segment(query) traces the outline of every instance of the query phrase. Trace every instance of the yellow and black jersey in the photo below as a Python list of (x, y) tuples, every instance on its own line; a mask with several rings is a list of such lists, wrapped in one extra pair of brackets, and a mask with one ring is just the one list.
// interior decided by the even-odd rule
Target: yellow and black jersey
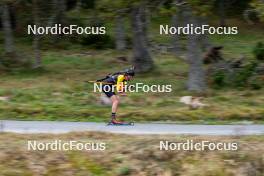
[(124, 74), (121, 74), (117, 75), (111, 76), (104, 80), (104, 82), (110, 83), (114, 85), (116, 85), (117, 92), (118, 91), (122, 91), (124, 87), (127, 82), (125, 79), (125, 75)]

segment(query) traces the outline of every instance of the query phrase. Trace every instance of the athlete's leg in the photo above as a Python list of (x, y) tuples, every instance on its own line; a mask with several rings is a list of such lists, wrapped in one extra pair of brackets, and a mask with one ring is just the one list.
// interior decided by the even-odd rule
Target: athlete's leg
[(115, 118), (116, 113), (118, 108), (119, 102), (119, 97), (116, 95), (112, 95), (110, 98), (112, 102), (112, 118)]
[(116, 122), (114, 123), (118, 122), (116, 120), (116, 113), (118, 108), (119, 102), (119, 98), (115, 93), (114, 91), (104, 91), (104, 92), (108, 98), (110, 98), (112, 102), (112, 111), (111, 118), (111, 122)]
[(117, 120), (116, 118), (116, 114), (118, 107), (120, 101), (118, 96), (116, 95), (111, 96), (110, 98), (112, 101), (112, 115), (111, 119), (112, 117), (111, 123), (116, 124), (122, 124), (123, 122)]

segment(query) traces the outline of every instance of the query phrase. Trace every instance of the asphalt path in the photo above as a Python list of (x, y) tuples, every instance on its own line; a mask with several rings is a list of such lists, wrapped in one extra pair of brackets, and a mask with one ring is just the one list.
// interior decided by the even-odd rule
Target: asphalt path
[(89, 131), (102, 132), (106, 132), (115, 133), (136, 135), (143, 134), (173, 134), (202, 135), (260, 135), (264, 134), (264, 125), (208, 125), (193, 125), (171, 124), (143, 123), (137, 123), (133, 126), (108, 126), (104, 123), (86, 122), (71, 122), (49, 121), (18, 121), (0, 120), (0, 132), (26, 133), (57, 133), (80, 132)]

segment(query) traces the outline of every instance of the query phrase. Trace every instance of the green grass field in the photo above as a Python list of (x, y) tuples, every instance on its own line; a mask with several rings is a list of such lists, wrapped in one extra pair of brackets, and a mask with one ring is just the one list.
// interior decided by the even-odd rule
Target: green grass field
[[(115, 72), (130, 66), (129, 63), (121, 63), (116, 60), (117, 56), (131, 56), (130, 51), (119, 53), (113, 50), (94, 50), (76, 45), (68, 45), (67, 49), (46, 49), (42, 52), (44, 67), (42, 70), (29, 71), (27, 70), (17, 70), (10, 73), (2, 72), (0, 80), (0, 96), (6, 96), (10, 97), (10, 101), (0, 101), (0, 119), (35, 120), (54, 120), (77, 121), (108, 121), (111, 112), (110, 107), (100, 105), (99, 101), (100, 93), (94, 93), (92, 84), (84, 83), (88, 80), (94, 80), (104, 77), (107, 73)], [(259, 90), (225, 88), (217, 90), (213, 89), (209, 89), (205, 96), (204, 103), (211, 105), (207, 108), (196, 110), (189, 110), (189, 108), (179, 102), (179, 97), (187, 95), (193, 95), (185, 90), (185, 85), (188, 75), (188, 66), (185, 62), (171, 54), (153, 54), (156, 67), (151, 73), (144, 74), (136, 76), (132, 83), (141, 82), (147, 84), (171, 84), (173, 91), (170, 93), (129, 93), (127, 97), (121, 97), (121, 104), (118, 115), (126, 120), (132, 120), (138, 122), (156, 121), (167, 122), (194, 123), (228, 123), (240, 121), (252, 121), (256, 123), (263, 123), (264, 117), (264, 93), (263, 89)], [(227, 59), (232, 59), (240, 57), (243, 53), (248, 59), (253, 59), (252, 50), (254, 44), (264, 38), (264, 34), (260, 32), (261, 26), (257, 27), (253, 30), (250, 30), (250, 26), (237, 22), (241, 27), (240, 34), (229, 36), (210, 36), (210, 40), (216, 45), (224, 45), (223, 55)], [(20, 38), (16, 44), (20, 51), (31, 57), (32, 47)], [(160, 36), (152, 32), (155, 39), (159, 41), (164, 41), (168, 42), (167, 36)]]
[[(4, 102), (0, 102), (0, 119), (6, 119), (35, 120), (59, 120), (82, 121), (107, 121), (110, 113), (110, 107), (100, 105), (98, 101), (101, 93), (94, 93), (92, 84), (84, 83), (88, 80), (94, 80), (104, 76), (104, 75), (126, 67), (128, 65), (115, 62), (116, 53), (112, 50), (100, 52), (92, 51), (83, 55), (73, 51), (45, 52), (43, 56), (45, 66), (43, 70), (33, 72), (31, 71), (21, 71), (2, 75), (0, 82), (1, 86), (0, 91), (0, 96), (9, 96), (11, 100)], [(173, 89), (172, 93), (132, 93), (125, 97), (121, 97), (121, 106), (119, 110), (119, 116), (128, 119), (138, 121), (180, 121), (203, 122), (217, 121), (219, 122), (245, 120), (258, 122), (263, 120), (264, 113), (263, 104), (264, 99), (263, 90), (242, 90), (240, 91), (232, 89), (222, 90), (209, 90), (205, 99), (205, 103), (210, 104), (208, 108), (196, 110), (190, 110), (184, 105), (179, 102), (180, 96), (191, 95), (185, 90), (185, 83), (187, 76), (187, 65), (170, 55), (157, 55), (155, 59), (157, 66), (153, 72), (146, 75), (139, 75), (131, 82), (142, 82), (146, 84), (171, 84)], [(108, 67), (113, 63), (114, 67)]]

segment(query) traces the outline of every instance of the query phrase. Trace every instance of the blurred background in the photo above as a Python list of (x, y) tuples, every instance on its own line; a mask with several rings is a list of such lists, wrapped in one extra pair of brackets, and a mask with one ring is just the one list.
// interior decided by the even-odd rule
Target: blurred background
[[(128, 68), (132, 65), (136, 66), (137, 73), (132, 83), (141, 82), (145, 84), (172, 84), (172, 93), (129, 93), (127, 97), (122, 97), (118, 116), (125, 120), (139, 122), (193, 123), (200, 124), (263, 124), (264, 118), (264, 21), (264, 0), (128, 0), (0, 0), (0, 120), (43, 120), (107, 122), (111, 114), (110, 106), (99, 93), (93, 93), (93, 85), (85, 82), (102, 78), (109, 74)], [(245, 175), (259, 176), (264, 175), (263, 136), (233, 136), (229, 137), (191, 136), (134, 136), (99, 133), (74, 133), (62, 135), (22, 135), (7, 133), (0, 133), (0, 176), (27, 175), (100, 175), (206, 175), (210, 176)], [(68, 152), (62, 151), (34, 152), (25, 150), (26, 141), (30, 139), (54, 140), (58, 138), (64, 140), (102, 140), (110, 144), (106, 152)], [(166, 139), (172, 141), (186, 141), (187, 139), (238, 142), (240, 147), (238, 151), (222, 151), (200, 152), (194, 151), (160, 152), (157, 147), (160, 141)], [(212, 26), (238, 27), (238, 35), (159, 35), (160, 25), (185, 26), (189, 23), (197, 25), (208, 24)], [(106, 35), (27, 35), (27, 27), (34, 24), (41, 26), (52, 26), (56, 24), (69, 25), (106, 27)]]
[[(262, 124), (264, 115), (263, 102), (263, 74), (264, 70), (263, 61), (264, 56), (263, 9), (263, 2), (259, 0), (228, 1), (224, 0), (203, 1), (159, 0), (134, 0), (128, 1), (118, 0), (114, 1), (106, 0), (49, 0), (45, 1), (35, 0), (1, 0), (0, 67), (1, 76), (0, 81), (0, 119), (37, 120), (101, 121), (108, 121), (110, 109), (103, 101), (99, 93), (93, 93), (93, 85), (84, 82), (99, 79), (110, 73), (119, 71), (132, 65), (136, 66), (137, 74), (132, 83), (139, 82), (146, 84), (171, 84), (173, 91), (169, 93), (132, 93), (127, 97), (123, 98), (119, 113), (120, 117), (136, 121), (176, 121), (198, 123), (223, 123), (233, 121), (251, 121)], [(179, 26), (185, 26), (189, 23), (197, 25), (208, 24), (212, 26), (238, 27), (238, 34), (234, 35), (159, 35), (160, 25)], [(28, 25), (35, 25), (40, 26), (53, 26), (57, 24), (68, 26), (73, 24), (84, 27), (89, 26), (106, 26), (106, 35), (28, 35)], [(203, 97), (204, 108), (190, 108), (178, 100), (183, 96)]]

